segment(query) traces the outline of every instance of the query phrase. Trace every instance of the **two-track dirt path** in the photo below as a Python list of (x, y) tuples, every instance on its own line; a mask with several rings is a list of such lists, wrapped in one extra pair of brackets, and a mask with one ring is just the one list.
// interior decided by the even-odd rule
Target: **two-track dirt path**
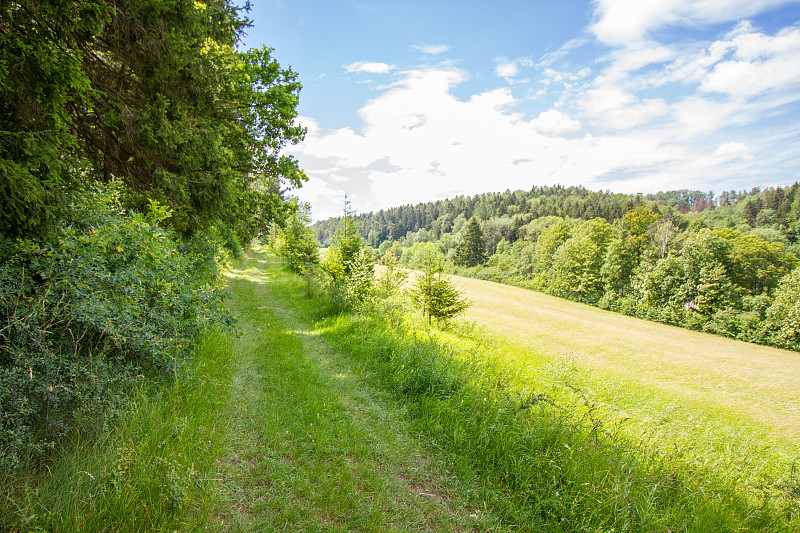
[(482, 530), (478, 514), (467, 509), (454, 486), (412, 432), (398, 405), (371, 387), (315, 333), (302, 288), (296, 280), (267, 265), (269, 258), (253, 253), (245, 257), (229, 275), (230, 305), (237, 317), (241, 335), (231, 341), (230, 349), (234, 357), (230, 394), (230, 427), (227, 443), (228, 453), (220, 462), (226, 503), (215, 518), (219, 530), (237, 531), (453, 531)]

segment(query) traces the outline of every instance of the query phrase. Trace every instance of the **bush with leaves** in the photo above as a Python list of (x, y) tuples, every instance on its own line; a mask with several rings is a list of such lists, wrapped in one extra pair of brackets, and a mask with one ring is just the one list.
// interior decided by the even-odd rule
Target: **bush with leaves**
[(789, 349), (800, 350), (800, 268), (797, 268), (782, 278), (776, 291), (774, 300), (766, 312), (766, 319), (764, 327), (772, 344)]
[(249, 7), (229, 0), (186, 1), (182, 0), (38, 0), (34, 2), (4, 2), (0, 8), (0, 170), (0, 231), (8, 235), (38, 237), (55, 229), (61, 216), (69, 216), (70, 194), (89, 182), (107, 183), (113, 175), (127, 184), (127, 204), (144, 213), (152, 197), (174, 210), (166, 224), (183, 234), (202, 231), (222, 218), (235, 231), (240, 242), (248, 243), (265, 223), (282, 217), (282, 189), (301, 185), (306, 178), (294, 157), (281, 153), (285, 147), (301, 141), (306, 130), (295, 122), (300, 86), (296, 73), (277, 64), (268, 47), (239, 51), (248, 23), (245, 15)]
[(374, 282), (374, 263), (368, 250), (362, 247), (346, 262), (342, 261), (341, 255), (336, 249), (329, 249), (325, 259), (321, 264), (321, 271), (323, 278), (320, 284), (323, 290), (327, 295), (329, 303), (335, 312), (350, 311), (357, 309), (369, 300), (373, 294)]
[(24, 455), (40, 453), (69, 431), (84, 428), (87, 422), (102, 421), (103, 415), (124, 404), (123, 389), (142, 375), (175, 375), (191, 353), (198, 334), (210, 324), (225, 324), (230, 320), (221, 305), (221, 297), (216, 284), (216, 270), (207, 269), (204, 275), (195, 267), (209, 263), (199, 250), (182, 250), (173, 234), (157, 225), (169, 215), (168, 210), (153, 201), (147, 214), (130, 215), (120, 208), (120, 188), (115, 185), (89, 190), (62, 224), (54, 241), (3, 240), (0, 254), (0, 468), (13, 469)]
[(613, 227), (601, 217), (586, 221), (577, 227), (573, 235), (562, 244), (553, 254), (551, 267), (548, 272), (549, 292), (562, 297), (595, 304), (602, 296), (604, 291), (604, 281), (602, 275), (602, 269), (609, 245), (614, 237)]
[(370, 297), (374, 282), (374, 263), (370, 252), (366, 248), (358, 232), (349, 201), (346, 199), (343, 219), (336, 233), (335, 240), (328, 250), (320, 264), (321, 271), (324, 277), (321, 284), (328, 296), (329, 302), (335, 311), (353, 310), (358, 307)]
[(276, 228), (276, 238), (273, 246), (277, 254), (283, 258), (289, 270), (296, 273), (302, 273), (310, 266), (319, 263), (319, 247), (314, 232), (310, 226), (310, 204), (300, 204), (286, 222), (284, 226)]

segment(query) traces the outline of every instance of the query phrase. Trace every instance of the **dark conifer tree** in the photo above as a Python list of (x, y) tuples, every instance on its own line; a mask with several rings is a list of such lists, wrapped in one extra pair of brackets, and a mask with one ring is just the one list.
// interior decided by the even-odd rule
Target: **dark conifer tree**
[(486, 240), (479, 221), (476, 217), (472, 217), (465, 226), (461, 239), (456, 248), (454, 262), (458, 265), (470, 267), (485, 264), (488, 259)]

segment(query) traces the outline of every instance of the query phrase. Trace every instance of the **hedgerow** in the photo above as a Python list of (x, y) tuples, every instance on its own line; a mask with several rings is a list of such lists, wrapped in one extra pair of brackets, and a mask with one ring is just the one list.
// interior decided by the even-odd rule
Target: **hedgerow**
[(120, 187), (115, 184), (88, 189), (74, 202), (69, 216), (62, 221), (54, 238), (44, 241), (3, 238), (0, 248), (0, 451), (0, 468), (10, 472), (27, 458), (39, 456), (68, 433), (100, 427), (126, 406), (126, 391), (150, 377), (175, 375), (190, 355), (197, 335), (208, 325), (230, 323), (230, 319), (222, 307), (214, 259), (218, 246), (202, 239), (180, 243), (176, 235), (158, 225), (170, 215), (168, 210), (153, 201), (147, 214), (130, 214), (122, 208)]

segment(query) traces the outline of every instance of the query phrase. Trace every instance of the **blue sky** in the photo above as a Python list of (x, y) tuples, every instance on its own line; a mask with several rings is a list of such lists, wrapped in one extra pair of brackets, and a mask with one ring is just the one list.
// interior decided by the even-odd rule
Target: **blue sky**
[(310, 180), (293, 194), (310, 203), (315, 220), (341, 214), (345, 191), (358, 213), (455, 196), (559, 184), (629, 193), (688, 188), (717, 191), (790, 184), (800, 178), (800, 2), (780, 0), (688, 0), (504, 1), (254, 0), (245, 46), (270, 46), (281, 65), (297, 71), (303, 84), (298, 121), (309, 129), (305, 142), (287, 150), (298, 158)]

